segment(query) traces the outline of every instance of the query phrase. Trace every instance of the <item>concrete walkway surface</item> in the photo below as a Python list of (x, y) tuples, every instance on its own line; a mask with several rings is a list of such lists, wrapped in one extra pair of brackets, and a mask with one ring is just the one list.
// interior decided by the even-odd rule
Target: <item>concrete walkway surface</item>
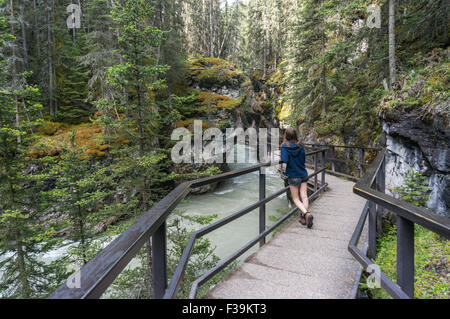
[[(297, 217), (266, 244), (251, 256), (227, 277), (219, 283), (209, 292), (206, 298), (215, 299), (337, 299), (353, 298), (355, 283), (360, 266), (348, 251), (347, 247), (365, 204), (365, 200), (354, 194), (352, 190), (354, 183), (327, 174), (326, 180), (329, 185), (328, 190), (312, 203), (310, 210), (314, 217), (314, 225), (312, 229), (308, 229), (299, 223)], [(367, 234), (364, 230), (359, 246), (364, 246)]]

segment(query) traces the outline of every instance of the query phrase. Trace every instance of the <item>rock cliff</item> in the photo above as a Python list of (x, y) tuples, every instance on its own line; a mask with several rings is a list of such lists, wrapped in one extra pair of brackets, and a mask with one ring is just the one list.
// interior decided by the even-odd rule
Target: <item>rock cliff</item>
[(407, 172), (412, 169), (416, 170), (426, 176), (432, 189), (429, 200), (427, 204), (428, 208), (444, 216), (450, 217), (450, 154), (449, 150), (450, 140), (450, 101), (448, 89), (450, 80), (448, 57), (448, 50), (444, 51), (436, 51), (423, 59), (423, 67), (418, 71), (412, 71), (401, 77), (397, 82), (395, 90), (384, 99), (380, 111), (380, 116), (384, 132), (386, 133), (386, 145), (388, 150), (386, 179), (387, 187), (389, 191), (401, 185)]

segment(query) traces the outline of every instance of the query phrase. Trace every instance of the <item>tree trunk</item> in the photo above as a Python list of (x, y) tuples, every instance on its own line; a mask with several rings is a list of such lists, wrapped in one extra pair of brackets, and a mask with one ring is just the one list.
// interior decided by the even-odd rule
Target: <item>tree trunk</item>
[(209, 16), (210, 28), (210, 57), (214, 57), (214, 50), (215, 52), (214, 43), (214, 28), (213, 9), (213, 0), (210, 0)]
[[(223, 37), (221, 45), (217, 56), (220, 58), (222, 56), (224, 45), (227, 39), (231, 29), (231, 26), (233, 22), (235, 19), (235, 17), (239, 8), (239, 0), (237, 0), (235, 10), (229, 20), (228, 19), (228, 14), (226, 15), (227, 19), (227, 25), (225, 29), (224, 37)], [(238, 25), (233, 26), (236, 28), (237, 26)], [(228, 10), (228, 5), (227, 7), (227, 12)]]
[(394, 82), (395, 84), (396, 72), (396, 62), (395, 41), (396, 43), (395, 36), (395, 0), (390, 0), (389, 3), (389, 60), (390, 82), (390, 88), (392, 89)]
[[(81, 251), (83, 263), (84, 266), (88, 263), (87, 252), (86, 240), (85, 229), (85, 224), (85, 219), (83, 215), (82, 210), (80, 205), (77, 206), (78, 212), (78, 223), (80, 239)], [(77, 202), (81, 200), (81, 199), (79, 195), (77, 195)]]
[(24, 11), (23, 0), (19, 0), (20, 16), (20, 20), (22, 37), (23, 55), (24, 66), (24, 70), (28, 70), (28, 50), (27, 46), (26, 33), (25, 20)]
[(266, 79), (267, 73), (267, 35), (266, 28), (267, 20), (266, 1), (264, 1), (264, 7), (263, 16), (264, 14), (263, 21), (263, 79)]
[(36, 4), (36, 0), (33, 0), (34, 12), (34, 32), (36, 33), (37, 49), (38, 58), (40, 57), (41, 53), (40, 34), (40, 30), (38, 22), (38, 13)]
[(47, 15), (47, 25), (48, 57), (48, 65), (49, 71), (48, 69), (49, 77), (49, 98), (48, 96), (49, 101), (49, 105), (50, 115), (54, 117), (55, 113), (53, 102), (54, 101), (53, 94), (54, 90), (53, 83), (54, 85), (53, 72), (52, 47), (52, 42), (51, 21), (51, 9), (49, 5)]
[(31, 296), (31, 289), (30, 285), (28, 281), (28, 275), (25, 262), (25, 253), (23, 249), (23, 244), (20, 239), (20, 235), (17, 231), (16, 237), (16, 241), (17, 263), (17, 269), (18, 267), (20, 285), (21, 297), (25, 299), (29, 299)]
[(234, 36), (232, 46), (233, 44), (232, 51), (232, 61), (236, 61), (236, 51), (238, 44), (239, 23), (240, 14), (239, 13), (239, 8), (240, 0), (236, 0), (236, 13), (234, 23)]
[[(17, 128), (19, 128), (20, 124), (19, 106), (17, 94), (18, 88), (19, 90), (18, 83), (16, 64), (17, 55), (16, 50), (16, 45), (15, 40), (12, 46), (12, 63), (11, 67), (12, 77), (12, 88), (14, 97), (15, 109), (15, 122)], [(11, 23), (11, 34), (15, 39), (15, 35), (14, 20), (15, 20), (13, 0), (10, 0), (10, 16), (13, 23)], [(18, 143), (21, 144), (21, 135), (19, 134), (17, 138)]]
[[(326, 74), (326, 63), (325, 60), (322, 64), (321, 80), (322, 84), (322, 114), (325, 115), (327, 109), (326, 106), (327, 98), (326, 100), (327, 93)], [(322, 54), (324, 54), (325, 50), (325, 25), (323, 25), (322, 36), (321, 35), (322, 41)], [(322, 22), (325, 24), (325, 21)]]
[[(72, 29), (72, 38), (74, 42), (76, 38), (76, 31), (75, 24)], [(71, 6), (73, 3), (73, 1), (71, 0), (70, 3)]]

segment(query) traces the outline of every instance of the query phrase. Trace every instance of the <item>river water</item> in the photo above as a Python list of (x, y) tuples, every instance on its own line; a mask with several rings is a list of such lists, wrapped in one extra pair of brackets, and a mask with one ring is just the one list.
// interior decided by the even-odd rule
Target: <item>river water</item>
[[(254, 203), (259, 201), (259, 172), (257, 171), (252, 173), (231, 179), (222, 183), (212, 192), (200, 195), (191, 195), (187, 197), (187, 202), (183, 202), (176, 208), (192, 216), (205, 216), (213, 214), (218, 214), (218, 220), (230, 215)], [(259, 208), (220, 228), (205, 236), (211, 241), (212, 246), (216, 246), (215, 253), (221, 259), (228, 256), (258, 235), (259, 229)], [(285, 194), (266, 204), (266, 226), (273, 225), (277, 219), (287, 213), (288, 209), (288, 202)], [(266, 197), (284, 188), (284, 183), (277, 171), (269, 167), (266, 171)], [(237, 152), (248, 152), (250, 160), (245, 164), (228, 164), (230, 169), (233, 170), (255, 165), (256, 159), (256, 150), (244, 145), (236, 145)], [(258, 244), (254, 248), (240, 258), (240, 261), (257, 249)], [(204, 226), (198, 226), (194, 229), (198, 229)]]

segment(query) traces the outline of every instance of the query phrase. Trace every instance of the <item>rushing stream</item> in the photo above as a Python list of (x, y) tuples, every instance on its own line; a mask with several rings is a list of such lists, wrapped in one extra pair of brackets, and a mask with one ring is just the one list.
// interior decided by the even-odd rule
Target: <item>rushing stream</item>
[[(218, 214), (218, 220), (230, 215), (254, 203), (259, 201), (259, 172), (257, 171), (252, 173), (234, 178), (221, 183), (213, 192), (201, 195), (192, 195), (187, 197), (187, 201), (180, 204), (177, 209), (184, 211), (190, 215), (205, 216), (213, 214)], [(214, 231), (206, 236), (216, 248), (215, 252), (221, 259), (226, 257), (241, 247), (246, 243), (258, 235), (259, 227), (259, 210), (257, 209), (248, 214)], [(272, 225), (275, 221), (270, 216), (277, 218), (285, 214), (288, 209), (288, 205), (286, 193), (266, 205), (266, 226)], [(269, 167), (266, 177), (266, 196), (270, 195), (283, 188), (284, 184), (280, 177), (279, 173)], [(251, 159), (255, 160), (257, 151), (248, 147), (249, 146), (237, 145), (237, 152), (248, 151)], [(234, 170), (255, 165), (253, 161), (253, 164), (229, 164), (229, 169)], [(240, 257), (241, 260), (253, 252), (258, 247), (257, 247)]]

